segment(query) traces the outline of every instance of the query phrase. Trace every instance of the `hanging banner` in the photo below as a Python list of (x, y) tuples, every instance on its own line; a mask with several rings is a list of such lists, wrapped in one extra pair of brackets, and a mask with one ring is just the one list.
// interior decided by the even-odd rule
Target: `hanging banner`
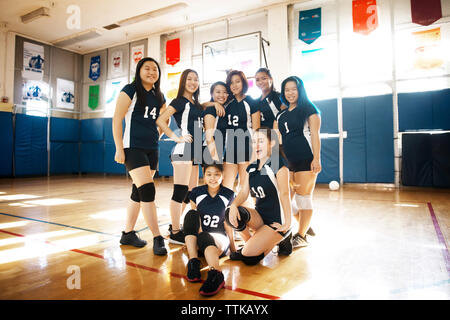
[(176, 39), (168, 40), (166, 43), (166, 63), (173, 66), (180, 61), (180, 40), (181, 39), (177, 38)]
[(144, 56), (145, 45), (139, 45), (131, 48), (130, 67), (130, 77), (134, 80), (135, 73), (136, 71), (137, 64)]
[(99, 98), (100, 86), (98, 85), (90, 85), (89, 88), (89, 98), (88, 105), (90, 109), (94, 110), (98, 107), (99, 103)]
[(37, 80), (43, 80), (44, 54), (44, 47), (42, 46), (27, 42), (24, 42), (23, 59), (23, 67), (22, 76), (24, 79)]
[(298, 38), (304, 42), (308, 44), (312, 43), (321, 36), (321, 8), (317, 8), (315, 9), (307, 10), (303, 11), (299, 11), (299, 23)]
[(411, 10), (412, 22), (418, 24), (422, 25), (427, 26), (442, 18), (441, 0), (411, 0)]
[(441, 33), (440, 28), (433, 28), (435, 29), (425, 30), (426, 31), (412, 32), (416, 43), (415, 47), (414, 58), (414, 68), (419, 69), (430, 69), (437, 68), (443, 65), (444, 61), (443, 51), (441, 44)]
[(74, 83), (75, 82), (58, 78), (57, 79), (57, 85), (56, 106), (59, 108), (71, 109), (72, 111), (74, 108), (74, 97), (75, 99), (74, 91), (75, 93), (74, 87)]
[(122, 51), (119, 50), (117, 51), (112, 52), (111, 57), (111, 75), (112, 77), (116, 77), (122, 75), (123, 71), (123, 55)]
[(168, 77), (167, 75), (168, 81), (168, 90), (166, 95), (168, 99), (175, 99), (177, 95), (178, 91), (179, 82), (181, 74), (181, 72), (178, 72), (174, 73), (168, 73)]
[(368, 35), (378, 27), (378, 22), (377, 5), (376, 0), (353, 0), (352, 3), (353, 30), (355, 33), (359, 33), (364, 35)]
[(91, 57), (90, 67), (89, 74), (89, 78), (95, 81), (100, 77), (100, 56), (93, 56), (95, 57)]

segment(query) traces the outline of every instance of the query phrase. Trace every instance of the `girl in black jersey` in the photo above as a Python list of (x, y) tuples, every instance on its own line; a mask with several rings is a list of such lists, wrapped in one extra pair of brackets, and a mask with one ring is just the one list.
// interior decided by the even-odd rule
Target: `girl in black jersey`
[(244, 73), (241, 71), (234, 70), (229, 72), (226, 79), (226, 83), (233, 96), (227, 107), (225, 116), (227, 125), (226, 130), (226, 142), (224, 158), (224, 185), (233, 190), (237, 174), (239, 174), (239, 187), (242, 187), (243, 183), (246, 179), (246, 169), (252, 157), (251, 141), (252, 137), (252, 132), (260, 127), (260, 113), (255, 102), (251, 97), (246, 95), (248, 88), (248, 83)]
[[(177, 96), (161, 114), (157, 120), (158, 125), (168, 137), (177, 143), (171, 155), (173, 170), (174, 187), (173, 194), (170, 204), (170, 211), (172, 223), (169, 228), (170, 235), (168, 240), (174, 243), (184, 244), (184, 234), (180, 227), (180, 219), (184, 206), (183, 202), (188, 202), (188, 192), (194, 187), (198, 185), (199, 168), (198, 165), (202, 163), (203, 107), (199, 102), (199, 81), (197, 72), (191, 69), (187, 69), (182, 72)], [(181, 133), (177, 134), (170, 129), (167, 123), (173, 114)]]
[(279, 111), (283, 110), (287, 107), (280, 101), (280, 93), (274, 90), (273, 79), (269, 69), (265, 68), (261, 68), (257, 70), (255, 76), (256, 86), (263, 92), (258, 102), (258, 107), (261, 114), (261, 127), (273, 128), (274, 122)]
[(317, 176), (321, 170), (320, 149), (320, 127), (321, 123), (320, 112), (314, 104), (308, 98), (302, 80), (294, 75), (286, 79), (282, 82), (281, 97), (283, 103), (290, 106), (278, 114), (275, 128), (279, 130), (283, 144), (283, 149), (286, 155), (295, 191), (294, 199), (300, 211), (298, 216), (299, 224), (298, 232), (293, 238), (293, 243), (294, 247), (302, 247), (307, 246), (306, 235), (309, 228), (313, 210), (312, 201), (312, 195), (315, 185)]
[[(140, 239), (134, 230), (138, 215), (141, 208), (146, 222), (154, 237), (153, 242), (153, 252), (158, 255), (167, 254), (163, 238), (160, 233), (157, 221), (156, 208), (154, 201), (155, 197), (155, 189), (153, 179), (158, 161), (158, 142), (160, 134), (156, 125), (156, 120), (160, 113), (166, 109), (164, 97), (160, 90), (160, 67), (154, 59), (147, 57), (139, 61), (136, 68), (135, 80), (130, 84), (126, 85), (119, 94), (113, 119), (113, 135), (116, 149), (115, 161), (125, 165), (133, 181), (131, 199), (128, 205), (126, 226), (120, 241), (121, 244), (142, 247), (146, 245), (146, 241)], [(125, 131), (123, 132), (122, 122), (125, 118)]]
[(183, 228), (185, 235), (185, 240), (189, 256), (187, 275), (188, 281), (193, 282), (201, 281), (200, 264), (199, 256), (204, 256), (207, 263), (210, 267), (207, 279), (200, 289), (200, 294), (209, 296), (216, 294), (225, 284), (224, 278), (219, 265), (219, 261), (220, 257), (224, 256), (231, 244), (231, 250), (235, 251), (233, 236), (233, 229), (224, 223), (225, 217), (225, 210), (234, 199), (234, 192), (222, 185), (223, 164), (205, 164), (203, 167), (205, 185), (199, 186), (193, 189), (189, 196), (192, 209), (187, 212), (184, 218)]
[[(227, 124), (225, 114), (226, 112), (220, 113), (216, 110), (217, 106), (214, 104), (208, 104), (204, 112), (205, 140), (205, 144), (208, 149), (207, 155), (208, 153), (211, 161), (222, 163), (223, 159), (223, 152), (225, 145), (225, 137)], [(221, 81), (217, 81), (210, 87), (211, 101), (223, 107), (226, 107), (229, 100), (229, 95), (227, 87), (225, 83)], [(206, 153), (204, 159), (206, 162)], [(215, 106), (215, 108), (211, 107)]]
[[(260, 128), (255, 133), (253, 139), (253, 146), (255, 150), (256, 161), (249, 165), (247, 169), (248, 174), (239, 193), (231, 205), (226, 211), (226, 223), (241, 233), (246, 242), (243, 248), (231, 254), (230, 258), (234, 260), (240, 260), (249, 265), (257, 264), (272, 250), (275, 245), (279, 244), (279, 254), (289, 255), (292, 251), (290, 226), (291, 222), (291, 209), (289, 183), (289, 173), (285, 159), (276, 147), (277, 135), (268, 128)], [(241, 206), (247, 199), (249, 194), (256, 199), (255, 208)], [(248, 237), (245, 232), (249, 228), (255, 231), (252, 236)]]

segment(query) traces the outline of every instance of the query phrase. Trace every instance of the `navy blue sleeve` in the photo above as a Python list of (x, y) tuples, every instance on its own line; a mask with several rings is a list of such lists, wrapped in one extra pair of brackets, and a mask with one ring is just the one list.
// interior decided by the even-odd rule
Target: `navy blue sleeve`
[(306, 120), (310, 116), (314, 114), (319, 114), (320, 116), (320, 112), (318, 108), (311, 102), (311, 103), (304, 105), (306, 116)]
[(280, 93), (279, 93), (275, 91), (273, 91), (271, 102), (272, 100), (273, 102), (279, 111), (280, 109), (281, 111), (281, 107), (282, 103), (280, 97)]
[(131, 84), (128, 84), (124, 86), (121, 91), (125, 92), (129, 97), (132, 100), (136, 91), (136, 90), (135, 86)]
[(207, 115), (208, 114), (213, 115), (211, 116), (216, 117), (217, 115), (216, 110), (214, 106), (210, 106), (212, 107), (206, 107), (206, 108), (203, 112), (203, 117)]
[(253, 114), (259, 111), (260, 111), (259, 106), (259, 105), (258, 101), (257, 101), (252, 98), (248, 96), (247, 95), (246, 99), (250, 106), (250, 113)]
[(161, 92), (162, 98), (162, 104), (166, 103), (166, 99), (164, 94), (162, 93)]
[(196, 187), (194, 188), (193, 188), (189, 194), (189, 200), (193, 201), (195, 204), (196, 199), (198, 195), (197, 196), (199, 188), (200, 187)]
[(246, 172), (247, 171), (249, 174), (251, 170), (252, 171), (256, 170), (257, 166), (257, 161), (254, 162), (247, 166)]
[(175, 98), (177, 99), (172, 100), (170, 104), (170, 106), (171, 106), (176, 109), (177, 112), (182, 112), (184, 110), (185, 106), (185, 102), (181, 99)]

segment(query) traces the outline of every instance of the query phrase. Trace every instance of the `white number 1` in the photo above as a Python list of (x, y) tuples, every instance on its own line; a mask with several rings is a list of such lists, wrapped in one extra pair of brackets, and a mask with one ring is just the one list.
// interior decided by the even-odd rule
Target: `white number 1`
[(286, 129), (286, 133), (289, 133), (289, 129), (286, 121), (284, 124)]

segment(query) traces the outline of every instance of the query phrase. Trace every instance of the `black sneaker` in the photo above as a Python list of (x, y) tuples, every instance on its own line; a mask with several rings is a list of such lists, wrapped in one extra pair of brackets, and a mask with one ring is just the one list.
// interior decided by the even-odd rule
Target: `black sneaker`
[(125, 245), (130, 245), (141, 248), (145, 246), (147, 243), (147, 241), (140, 239), (136, 232), (134, 230), (127, 233), (126, 234), (123, 230), (122, 232), (122, 235), (120, 240), (120, 244)]
[(306, 234), (304, 239), (299, 233), (296, 233), (293, 237), (292, 242), (293, 248), (305, 247), (308, 246), (308, 243), (306, 239)]
[(183, 231), (181, 229), (179, 232), (175, 233), (172, 232), (172, 225), (169, 225), (169, 231), (170, 233), (169, 238), (169, 242), (177, 244), (185, 245), (185, 236)]
[(292, 252), (293, 247), (292, 242), (292, 234), (293, 233), (289, 232), (289, 235), (278, 244), (278, 255), (285, 255), (287, 256), (291, 254)]
[(167, 255), (167, 251), (165, 247), (164, 238), (160, 235), (158, 236), (153, 238), (153, 251), (155, 255)]
[(316, 235), (312, 228), (310, 226), (306, 233), (307, 235), (314, 236)]
[(199, 259), (197, 258), (193, 258), (188, 261), (187, 269), (187, 280), (191, 282), (196, 282), (201, 281), (201, 277), (200, 268), (201, 263)]
[(220, 290), (220, 289), (224, 287), (225, 283), (223, 273), (217, 270), (213, 269), (211, 269), (208, 273), (207, 280), (204, 282), (199, 291), (201, 295), (207, 296), (211, 296), (217, 294)]

